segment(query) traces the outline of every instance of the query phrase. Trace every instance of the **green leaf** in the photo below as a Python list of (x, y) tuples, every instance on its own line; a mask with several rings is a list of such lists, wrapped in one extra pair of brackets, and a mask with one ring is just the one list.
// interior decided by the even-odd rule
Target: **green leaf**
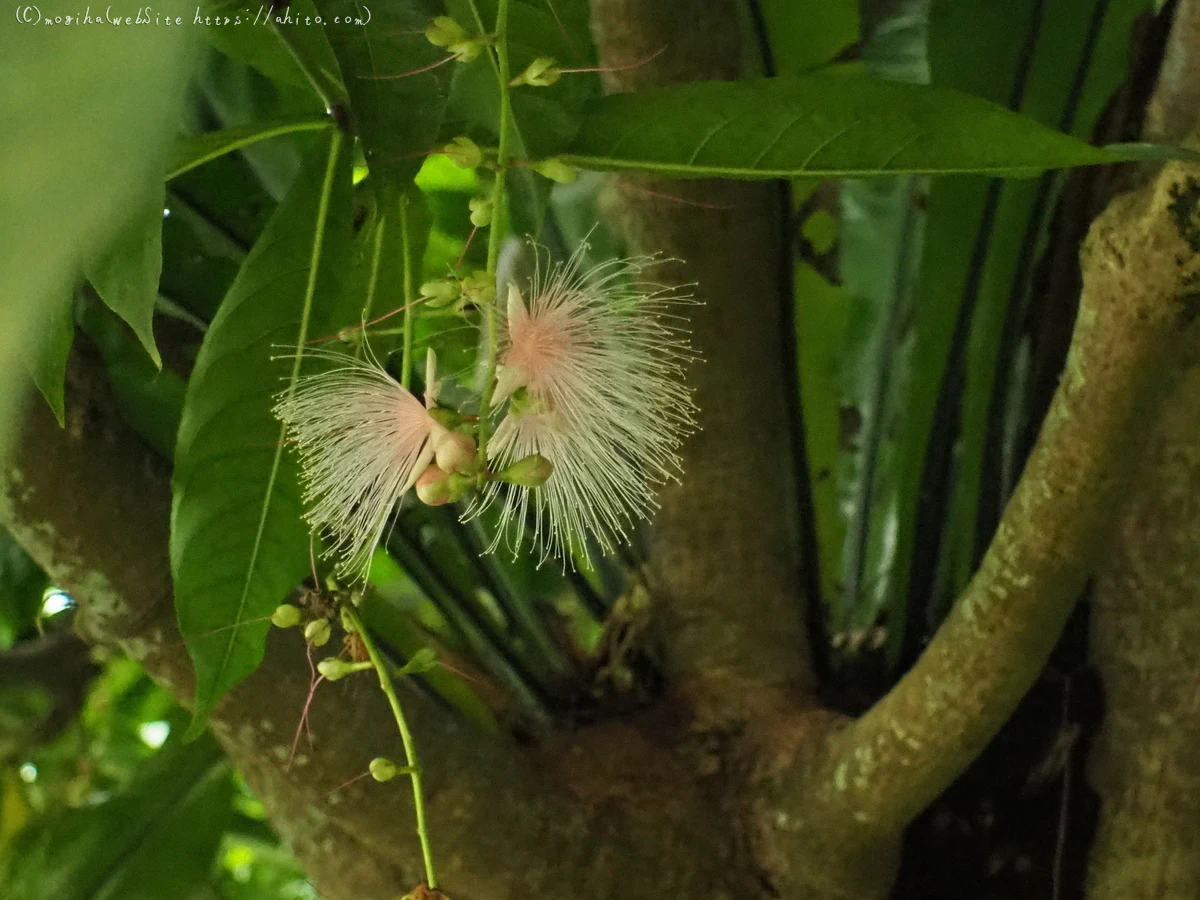
[(84, 303), (79, 324), (101, 353), (118, 408), (125, 421), (149, 444), (166, 459), (172, 459), (186, 391), (186, 380), (168, 368), (158, 368), (149, 360), (129, 328), (101, 303)]
[(298, 343), (331, 331), (356, 316), (342, 313), (338, 278), (350, 261), (350, 156), (338, 131), (310, 158), (246, 260), (206, 334), (190, 380), (176, 448), (172, 515), (171, 556), (178, 619), (197, 669), (194, 733), (222, 695), (256, 668), (262, 657), (268, 617), (308, 569), (309, 535), (304, 525), (296, 464), (284, 450), (282, 428), (271, 412), (274, 399), (295, 375), (293, 353)]
[(314, 0), (293, 0), (285, 7), (273, 7), (273, 26), (307, 78), (309, 85), (327, 109), (347, 102), (347, 91), (338, 61), (324, 28), (316, 26), (322, 21)]
[(165, 192), (163, 186), (157, 185), (105, 251), (86, 268), (86, 276), (105, 304), (128, 323), (157, 367), (161, 369), (162, 361), (154, 339), (153, 322), (162, 265), (162, 226)]
[[(203, 27), (204, 38), (214, 47), (226, 55), (252, 67), (271, 80), (306, 89), (310, 86), (302, 69), (276, 30), (263, 24), (262, 15), (268, 7), (262, 6), (250, 8), (256, 15), (246, 16), (248, 7), (244, 0), (213, 0), (201, 11), (202, 15), (221, 16), (221, 24)], [(230, 19), (229, 25), (223, 22), (226, 17)]]
[[(371, 196), (372, 215), (357, 241), (352, 293), (362, 301), (362, 319), (372, 321), (403, 308), (406, 302), (405, 262), (411, 261), (413, 269), (409, 282), (415, 296), (422, 279), (420, 268), (430, 230), (430, 214), (422, 193), (411, 185), (403, 194), (392, 191)], [(402, 345), (402, 315), (394, 315), (368, 330), (373, 350), (382, 357)], [(370, 190), (364, 182), (355, 189), (364, 194)], [(420, 306), (413, 312), (419, 314)]]
[(73, 343), (74, 329), (72, 306), (69, 300), (52, 304), (33, 352), (22, 351), (26, 356), (27, 365), (34, 382), (53, 412), (61, 428), (65, 423), (64, 395), (66, 366)]
[(608, 170), (633, 170), (677, 177), (788, 178), (804, 176), (843, 177), (898, 173), (1028, 175), (1045, 169), (1116, 162), (1127, 157), (1118, 152), (1093, 147), (981, 99), (954, 91), (836, 73), (734, 82), (702, 82), (605, 97), (588, 109), (581, 131), (564, 160), (580, 167)]
[(6, 900), (175, 900), (188, 897), (209, 880), (213, 857), (232, 811), (233, 786), (230, 773), (213, 738), (191, 743), (169, 742), (124, 790), (99, 805), (71, 809), (47, 821), (30, 824), (13, 842), (0, 869)]
[[(66, 307), (83, 260), (99, 248), (128, 203), (161, 169), (166, 144), (178, 120), (178, 109), (190, 67), (190, 29), (156, 29), (152, 39), (139, 28), (46, 27), (45, 17), (81, 14), (81, 6), (62, 0), (53, 0), (28, 9), (41, 12), (42, 24), (9, 22), (0, 32), (0, 100), (0, 169), (6, 174), (0, 185), (0, 246), (4, 250), (0, 265), (0, 402), (0, 446), (6, 442), (25, 380), (21, 375), (26, 353), (56, 311)], [(183, 0), (166, 0), (154, 11), (186, 15)]]
[(0, 650), (8, 650), (25, 632), (32, 632), (42, 607), (43, 595), (48, 583), (48, 578), (37, 564), (12, 537), (7, 530), (0, 529)]
[(857, 0), (762, 0), (760, 6), (775, 60), (777, 75), (799, 75), (831, 63), (836, 57), (859, 39), (860, 27), (859, 5)]
[(256, 121), (182, 139), (173, 149), (166, 176), (169, 180), (205, 163), (246, 146), (271, 138), (298, 132), (320, 130), (330, 127), (334, 123), (329, 116), (297, 115), (265, 121)]
[(396, 670), (396, 676), (403, 676), (427, 673), (438, 666), (437, 656), (434, 650), (428, 647), (422, 647), (415, 652), (403, 666)]
[[(362, 141), (365, 158), (372, 171), (401, 187), (413, 178), (420, 167), (425, 153), (436, 144), (453, 72), (451, 63), (418, 72), (443, 58), (446, 54), (424, 38), (423, 30), (438, 12), (437, 5), (419, 0), (392, 0), (385, 4), (373, 4), (368, 17), (359, 0), (318, 0), (317, 5), (326, 22), (326, 30), (343, 74), (349, 94), (354, 125)], [(369, 24), (359, 25), (354, 22), (369, 18)]]

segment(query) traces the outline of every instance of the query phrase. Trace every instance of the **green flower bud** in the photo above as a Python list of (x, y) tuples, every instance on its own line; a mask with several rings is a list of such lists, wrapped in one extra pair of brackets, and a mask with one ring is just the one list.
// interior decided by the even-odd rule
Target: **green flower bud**
[(461, 289), (457, 281), (453, 279), (439, 279), (422, 284), (419, 290), (421, 295), (426, 298), (428, 306), (436, 309), (445, 307), (459, 298)]
[(331, 627), (329, 621), (325, 619), (317, 619), (308, 623), (304, 631), (305, 640), (315, 647), (320, 647), (327, 643), (331, 636)]
[(447, 49), (461, 62), (468, 63), (472, 61), (478, 57), (482, 49), (480, 42), (476, 40), (465, 40), (449, 45)]
[(336, 657), (332, 657), (321, 660), (317, 665), (318, 672), (330, 681), (336, 681), (355, 673), (371, 669), (373, 664), (368, 661), (360, 662), (348, 662)]
[(288, 628), (296, 626), (300, 624), (302, 616), (299, 608), (289, 604), (282, 604), (276, 608), (270, 618), (271, 623), (275, 626), (281, 628)]
[(551, 476), (553, 472), (553, 465), (549, 460), (539, 454), (532, 454), (511, 464), (495, 476), (498, 479), (515, 485), (529, 487), (537, 487), (545, 483)]
[(395, 778), (399, 771), (398, 767), (390, 760), (382, 757), (376, 757), (369, 763), (369, 770), (372, 777), (378, 782), (386, 782)]
[(526, 70), (510, 81), (510, 88), (522, 85), (528, 85), (536, 87), (547, 87), (558, 81), (563, 73), (557, 68), (555, 59), (547, 57), (537, 57), (529, 65)]
[(450, 16), (437, 16), (425, 31), (425, 36), (430, 43), (438, 47), (449, 48), (454, 44), (468, 40), (469, 36), (465, 29)]
[[(347, 634), (353, 634), (358, 631), (348, 608), (344, 606), (340, 610), (340, 618), (343, 631)], [(353, 600), (355, 607), (359, 604)]]
[(474, 197), (469, 200), (470, 216), (470, 220), (475, 227), (484, 227), (492, 224), (493, 210), (493, 204), (490, 197)]
[(578, 170), (564, 163), (560, 159), (552, 158), (531, 164), (534, 170), (545, 177), (559, 184), (571, 184), (578, 178)]
[(468, 137), (464, 136), (457, 136), (442, 148), (442, 153), (458, 166), (465, 169), (475, 169), (483, 163), (483, 153), (477, 144)]
[(471, 275), (463, 279), (461, 288), (464, 298), (469, 302), (480, 307), (484, 307), (492, 303), (495, 299), (495, 279), (484, 270), (478, 270)]

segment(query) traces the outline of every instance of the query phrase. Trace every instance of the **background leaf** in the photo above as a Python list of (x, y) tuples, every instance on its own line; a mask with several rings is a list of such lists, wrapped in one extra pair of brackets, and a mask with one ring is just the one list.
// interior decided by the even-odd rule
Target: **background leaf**
[[(83, 263), (124, 221), (124, 209), (137, 190), (159, 171), (190, 67), (189, 44), (193, 34), (186, 28), (146, 31), (122, 28), (47, 27), (43, 24), (19, 24), (9, 19), (0, 30), (0, 116), (0, 170), (8, 173), (0, 187), (0, 244), (4, 249), (0, 271), (0, 395), (0, 450), (4, 446), (24, 384), (22, 354), (52, 315), (65, 306)], [(42, 16), (79, 15), (79, 5), (65, 0), (52, 0), (39, 5)], [(162, 13), (186, 14), (183, 0), (171, 0), (161, 5)]]
[(161, 367), (162, 361), (154, 339), (153, 322), (162, 265), (162, 226), (165, 191), (161, 185), (156, 185), (135, 211), (129, 221), (105, 251), (87, 266), (86, 276), (104, 303), (128, 323), (157, 367)]
[[(315, 229), (331, 143), (327, 136), (305, 167), (252, 250), (206, 334), (190, 380), (175, 455), (171, 547), (177, 614), (197, 670), (194, 731), (220, 697), (260, 663), (268, 624), (262, 621), (301, 579), (309, 566), (308, 529), (303, 521), (297, 470), (291, 455), (283, 452), (281, 426), (271, 413), (274, 397), (286, 386), (291, 350), (296, 344), (317, 236)], [(339, 277), (350, 261), (350, 155), (343, 149), (333, 169), (332, 192), (320, 250), (309, 337), (320, 337), (351, 318), (340, 313)]]
[(584, 168), (637, 170), (678, 177), (792, 178), (807, 175), (839, 177), (908, 172), (938, 174), (970, 172), (1024, 176), (1044, 169), (1121, 161), (1118, 152), (1093, 147), (981, 99), (957, 92), (840, 73), (821, 73), (803, 77), (685, 84), (638, 93), (605, 96), (586, 111), (582, 128), (565, 159)]
[(33, 340), (32, 348), (22, 348), (21, 353), (25, 357), (29, 372), (38, 389), (52, 410), (60, 426), (64, 426), (64, 406), (65, 370), (74, 339), (74, 326), (72, 305), (69, 298), (65, 300), (56, 300), (49, 305), (46, 317), (42, 323), (42, 331)]
[(230, 817), (233, 789), (230, 773), (214, 740), (208, 736), (187, 746), (178, 741), (168, 745), (142, 770), (130, 785), (99, 805), (67, 810), (50, 823), (26, 829), (7, 850), (4, 868), (0, 872), (7, 900), (178, 900), (188, 897), (208, 882), (214, 852)]
[[(320, 0), (318, 6), (327, 23), (326, 31), (341, 68), (349, 95), (355, 129), (361, 140), (366, 161), (380, 184), (386, 181), (392, 187), (402, 187), (411, 180), (423, 163), (423, 155), (436, 143), (453, 72), (452, 63), (407, 76), (444, 58), (445, 52), (431, 44), (424, 36), (424, 29), (440, 11), (439, 5), (423, 0), (396, 0), (372, 6), (369, 17), (358, 0)], [(359, 19), (369, 19), (369, 25), (353, 24)]]

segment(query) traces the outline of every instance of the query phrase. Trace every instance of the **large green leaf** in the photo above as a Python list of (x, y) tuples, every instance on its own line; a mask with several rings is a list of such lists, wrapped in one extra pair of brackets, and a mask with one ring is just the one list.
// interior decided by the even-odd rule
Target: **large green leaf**
[(585, 114), (582, 131), (571, 146), (567, 161), (585, 168), (640, 171), (678, 177), (789, 178), (811, 175), (834, 177), (903, 173), (1029, 175), (1045, 169), (1114, 162), (1126, 158), (1121, 152), (1093, 147), (981, 99), (954, 91), (838, 73), (820, 73), (804, 77), (692, 83), (633, 94), (610, 95), (595, 103)]
[(351, 103), (352, 116), (368, 164), (381, 183), (385, 180), (402, 186), (416, 174), (426, 152), (435, 144), (449, 92), (453, 69), (447, 64), (418, 72), (443, 58), (445, 53), (425, 39), (423, 31), (438, 11), (438, 5), (424, 0), (392, 0), (385, 4), (374, 4), (368, 16), (359, 0), (318, 0), (317, 6), (326, 20), (326, 30), (343, 74)]
[[(123, 224), (125, 205), (161, 171), (162, 159), (190, 67), (187, 49), (193, 34), (188, 28), (153, 29), (46, 26), (48, 17), (83, 14), (84, 8), (69, 0), (49, 0), (23, 9), (32, 17), (27, 25), (9, 18), (0, 30), (0, 170), (6, 174), (0, 185), (0, 298), (0, 439), (2, 449), (24, 384), (23, 353), (55, 311), (66, 306), (83, 261)], [(154, 11), (186, 15), (183, 0), (167, 0)]]
[[(250, 253), (207, 332), (190, 379), (175, 453), (171, 553), (178, 618), (197, 669), (196, 723), (201, 723), (218, 699), (260, 663), (268, 624), (263, 620), (300, 580), (308, 567), (308, 530), (302, 520), (298, 473), (292, 457), (283, 450), (281, 426), (271, 413), (274, 397), (287, 386), (296, 342), (328, 333), (346, 321), (339, 311), (339, 278), (350, 258), (350, 160), (337, 132), (310, 159)], [(332, 157), (331, 146), (343, 151)]]
[(213, 738), (186, 745), (177, 741), (166, 746), (138, 775), (129, 786), (99, 805), (68, 810), (50, 821), (30, 824), (9, 849), (0, 873), (6, 900), (177, 900), (189, 897), (209, 881), (213, 856), (230, 817), (233, 788), (229, 770)]
[(165, 188), (159, 183), (143, 198), (129, 222), (117, 234), (107, 249), (86, 267), (87, 278), (106, 305), (128, 323), (157, 367), (161, 367), (161, 358), (154, 339), (153, 322), (162, 265), (162, 226)]

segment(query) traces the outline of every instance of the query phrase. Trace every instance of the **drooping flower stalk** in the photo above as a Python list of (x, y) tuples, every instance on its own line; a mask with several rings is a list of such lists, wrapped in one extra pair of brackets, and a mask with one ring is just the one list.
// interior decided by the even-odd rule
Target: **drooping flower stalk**
[[(393, 378), (369, 352), (366, 360), (327, 351), (317, 350), (307, 354), (333, 362), (333, 368), (300, 378), (294, 392), (278, 401), (274, 409), (298, 448), (305, 489), (306, 519), (315, 531), (331, 538), (329, 554), (338, 557), (338, 573), (351, 579), (365, 578), (374, 549), (398, 500), (410, 489), (434, 457), (434, 437), (445, 430), (432, 418), (426, 405)], [(429, 380), (426, 400), (430, 407), (436, 400), (436, 380)]]
[(550, 264), (542, 252), (526, 296), (515, 286), (509, 287), (493, 404), (508, 401), (507, 412), (488, 446), (489, 466), (496, 471), (535, 454), (550, 462), (553, 473), (538, 487), (492, 480), (468, 514), (474, 515), (499, 502), (500, 531), (492, 548), (504, 537), (515, 555), (532, 525), (532, 542), (543, 558), (586, 559), (589, 536), (606, 552), (629, 539), (632, 525), (656, 509), (655, 490), (681, 473), (678, 449), (684, 437), (695, 429), (693, 400), (684, 382), (685, 368), (695, 357), (674, 307), (689, 298), (639, 279), (652, 259), (610, 260), (586, 272), (582, 267), (586, 242), (564, 263)]

